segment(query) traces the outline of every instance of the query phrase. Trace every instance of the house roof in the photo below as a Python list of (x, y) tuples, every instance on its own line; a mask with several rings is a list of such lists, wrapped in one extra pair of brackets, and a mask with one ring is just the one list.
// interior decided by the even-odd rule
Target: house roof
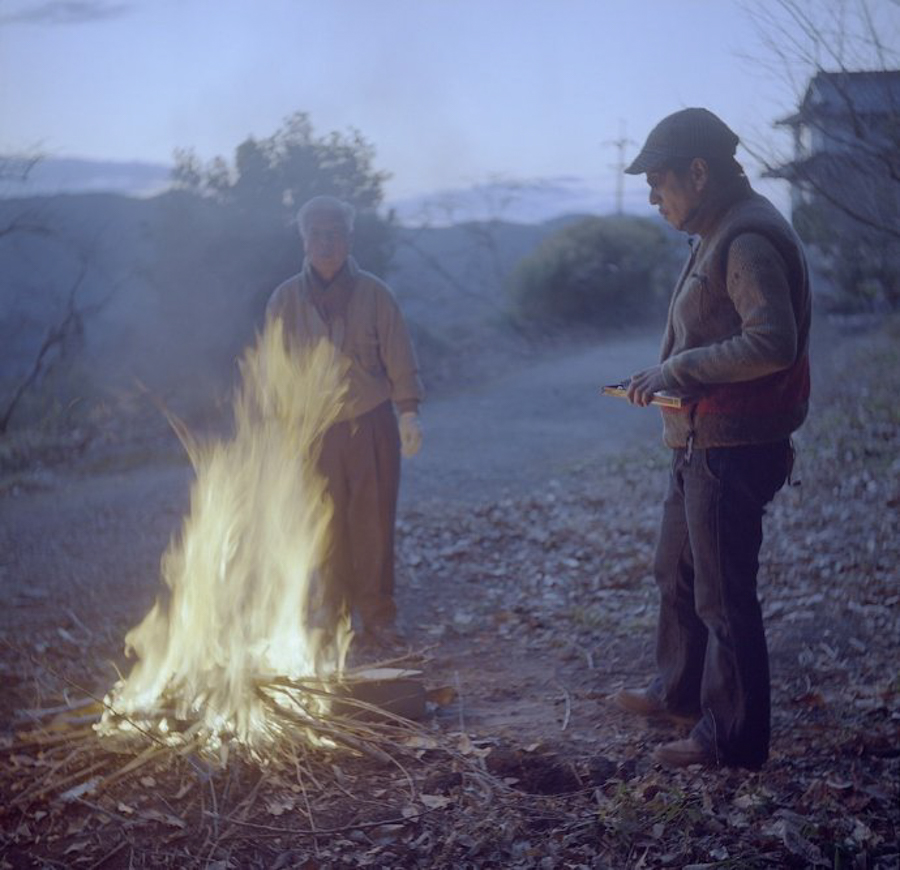
[(857, 116), (900, 115), (900, 70), (860, 71), (818, 72), (810, 82), (797, 112), (777, 121), (778, 125), (797, 126), (816, 118), (846, 114), (849, 106)]

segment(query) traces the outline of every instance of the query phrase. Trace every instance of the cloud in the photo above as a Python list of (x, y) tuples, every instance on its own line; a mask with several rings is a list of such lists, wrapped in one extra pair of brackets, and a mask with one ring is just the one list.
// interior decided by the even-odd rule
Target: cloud
[(8, 12), (0, 13), (0, 24), (66, 25), (88, 23), (118, 17), (131, 11), (131, 4), (123, 2), (109, 2), (109, 0), (46, 0), (46, 2), (22, 4), (19, 8)]

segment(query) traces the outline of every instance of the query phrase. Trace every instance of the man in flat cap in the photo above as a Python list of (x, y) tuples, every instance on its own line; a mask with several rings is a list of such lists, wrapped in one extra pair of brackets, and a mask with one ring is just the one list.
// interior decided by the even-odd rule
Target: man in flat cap
[(409, 457), (418, 452), (422, 439), (417, 410), (423, 395), (417, 361), (402, 314), (389, 288), (377, 277), (360, 269), (350, 254), (355, 212), (350, 204), (330, 196), (317, 196), (307, 202), (297, 214), (305, 255), (302, 271), (277, 287), (268, 303), (266, 318), (282, 318), (287, 341), (294, 347), (308, 347), (326, 337), (348, 362), (346, 397), (337, 420), (324, 434), (319, 463), (334, 506), (331, 549), (324, 571), (324, 613), (334, 619), (342, 609), (354, 613), (363, 626), (363, 641), (374, 647), (394, 646), (401, 639), (395, 630), (394, 571), (394, 537), (401, 453)]
[(633, 713), (694, 723), (689, 737), (658, 746), (654, 757), (666, 766), (723, 765), (758, 769), (767, 761), (770, 736), (770, 693), (768, 655), (756, 585), (764, 508), (789, 477), (793, 456), (790, 436), (806, 418), (809, 393), (808, 341), (811, 315), (810, 290), (806, 260), (795, 232), (770, 202), (753, 191), (735, 155), (738, 138), (717, 116), (703, 108), (689, 108), (667, 116), (654, 128), (626, 173), (646, 175), (650, 202), (670, 224), (689, 235), (690, 254), (672, 294), (659, 364), (633, 374), (627, 387), (630, 402), (646, 407), (657, 390), (682, 395), (682, 408), (662, 408), (664, 441), (674, 454), (653, 570), (661, 593), (657, 638), (657, 674), (646, 689), (620, 691), (614, 698), (619, 707)]

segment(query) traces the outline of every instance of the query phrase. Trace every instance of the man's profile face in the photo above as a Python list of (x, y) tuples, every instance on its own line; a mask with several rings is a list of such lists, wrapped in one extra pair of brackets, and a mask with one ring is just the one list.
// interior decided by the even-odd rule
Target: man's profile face
[(345, 224), (341, 217), (327, 212), (311, 214), (304, 231), (304, 251), (311, 265), (326, 281), (330, 281), (343, 266), (350, 252), (350, 237)]
[(695, 213), (700, 201), (700, 193), (690, 173), (680, 175), (669, 169), (662, 169), (646, 173), (647, 184), (650, 188), (649, 197), (650, 204), (658, 207), (660, 215), (678, 230), (684, 230), (686, 221)]

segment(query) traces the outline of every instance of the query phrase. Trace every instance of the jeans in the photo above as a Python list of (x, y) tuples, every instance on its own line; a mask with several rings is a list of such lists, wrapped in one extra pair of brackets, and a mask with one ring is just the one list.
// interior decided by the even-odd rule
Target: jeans
[(770, 690), (768, 655), (756, 584), (764, 509), (788, 478), (794, 454), (788, 439), (766, 444), (674, 451), (668, 492), (665, 502), (654, 569), (661, 596), (657, 638), (657, 675), (649, 690), (670, 711), (700, 718), (690, 735), (712, 752), (721, 764), (758, 769), (767, 760), (770, 735)]

